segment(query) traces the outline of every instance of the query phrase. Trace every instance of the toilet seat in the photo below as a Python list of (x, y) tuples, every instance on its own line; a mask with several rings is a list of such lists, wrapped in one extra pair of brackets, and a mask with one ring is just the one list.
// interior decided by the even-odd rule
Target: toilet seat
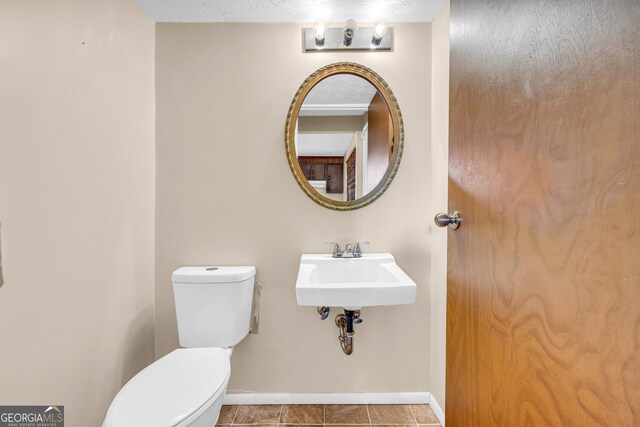
[(227, 352), (221, 348), (190, 348), (176, 350), (153, 363), (136, 375), (122, 388), (113, 401), (108, 411), (103, 427), (172, 427), (179, 426), (206, 409), (207, 404), (216, 399), (224, 392), (230, 376), (230, 362)]

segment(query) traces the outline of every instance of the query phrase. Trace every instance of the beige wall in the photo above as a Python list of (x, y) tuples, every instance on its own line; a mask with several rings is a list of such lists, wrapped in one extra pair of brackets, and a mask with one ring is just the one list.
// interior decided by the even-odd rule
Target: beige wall
[[(300, 25), (288, 24), (158, 24), (156, 28), (157, 138), (156, 281), (156, 357), (162, 356), (178, 346), (170, 272), (181, 265), (248, 264), (257, 266), (257, 280), (262, 286), (260, 335), (249, 335), (234, 352), (229, 392), (365, 392), (430, 391), (430, 216), (434, 208), (431, 204), (430, 141), (431, 95), (430, 24), (396, 24), (396, 47), (393, 53), (301, 53)], [(302, 81), (317, 68), (335, 61), (356, 61), (372, 68), (390, 84), (399, 102), (405, 121), (405, 151), (398, 174), (388, 191), (372, 205), (353, 212), (335, 212), (318, 206), (299, 189), (287, 165), (283, 139), (285, 118), (292, 98)], [(364, 323), (357, 326), (354, 355), (347, 357), (339, 349), (333, 309), (330, 320), (320, 321), (314, 307), (298, 307), (295, 296), (295, 282), (301, 253), (330, 252), (326, 241), (370, 240), (367, 251), (391, 251), (399, 264), (419, 285), (416, 305), (363, 309)]]
[(315, 190), (321, 195), (330, 199), (338, 201), (343, 201), (344, 197), (344, 193), (327, 193), (326, 191), (326, 187), (322, 188), (319, 188)]
[[(446, 0), (443, 7), (432, 23), (432, 108), (431, 171), (432, 191), (431, 195), (432, 207), (427, 217), (431, 217), (440, 212), (448, 212), (448, 132), (449, 102), (449, 1)], [(436, 227), (434, 223), (430, 222), (432, 248), (431, 255), (431, 301), (430, 312), (431, 342), (430, 367), (432, 383), (431, 392), (443, 411), (445, 406), (446, 326), (447, 247), (447, 230)]]
[(307, 116), (299, 117), (298, 124), (298, 133), (319, 133), (321, 132), (334, 133), (361, 131), (366, 122), (365, 115), (361, 116)]
[(111, 400), (123, 383), (153, 359), (154, 119), (154, 23), (130, 0), (54, 0), (48, 1), (0, 1), (0, 207), (4, 284), (0, 291), (0, 404), (64, 404), (68, 427), (99, 426)]

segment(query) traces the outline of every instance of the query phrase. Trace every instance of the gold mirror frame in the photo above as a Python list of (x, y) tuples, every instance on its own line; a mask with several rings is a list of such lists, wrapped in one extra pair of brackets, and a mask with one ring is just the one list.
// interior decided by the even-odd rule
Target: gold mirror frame
[[(285, 146), (289, 165), (296, 181), (301, 188), (313, 201), (326, 208), (341, 211), (355, 210), (368, 205), (377, 199), (386, 191), (396, 174), (402, 157), (404, 140), (404, 131), (402, 115), (396, 99), (387, 83), (374, 71), (360, 64), (349, 62), (339, 62), (322, 67), (310, 75), (302, 84), (294, 96), (288, 112), (285, 129)], [(300, 109), (307, 95), (317, 83), (328, 77), (337, 74), (352, 74), (365, 79), (375, 86), (387, 104), (391, 115), (394, 133), (394, 137), (397, 141), (397, 146), (390, 161), (387, 170), (376, 187), (364, 196), (352, 201), (336, 201), (323, 196), (316, 191), (307, 181), (299, 164), (295, 147), (294, 135)]]

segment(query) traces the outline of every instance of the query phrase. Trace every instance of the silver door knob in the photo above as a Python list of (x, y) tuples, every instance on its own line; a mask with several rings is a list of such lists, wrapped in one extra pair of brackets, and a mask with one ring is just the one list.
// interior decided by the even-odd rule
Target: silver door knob
[(439, 227), (445, 227), (449, 226), (453, 230), (457, 229), (462, 221), (462, 217), (458, 211), (454, 211), (449, 214), (444, 213), (440, 213), (435, 216), (434, 220), (435, 224)]

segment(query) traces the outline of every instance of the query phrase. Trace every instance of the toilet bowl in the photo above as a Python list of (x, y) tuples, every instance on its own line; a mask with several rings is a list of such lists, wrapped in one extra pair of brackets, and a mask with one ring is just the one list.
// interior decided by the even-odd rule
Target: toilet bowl
[(234, 346), (248, 334), (255, 273), (255, 267), (182, 267), (172, 274), (180, 346), (185, 347), (177, 349), (148, 366), (131, 379), (118, 393), (110, 405), (102, 427), (210, 427), (216, 424), (231, 374), (230, 359)]
[(129, 381), (120, 391), (112, 403), (104, 423), (103, 427), (146, 426), (188, 426), (193, 427), (201, 425), (208, 427), (215, 425), (205, 419), (215, 420), (220, 409), (230, 376), (230, 365), (228, 356), (224, 350), (217, 348), (202, 348), (198, 349), (178, 349), (151, 364)]

